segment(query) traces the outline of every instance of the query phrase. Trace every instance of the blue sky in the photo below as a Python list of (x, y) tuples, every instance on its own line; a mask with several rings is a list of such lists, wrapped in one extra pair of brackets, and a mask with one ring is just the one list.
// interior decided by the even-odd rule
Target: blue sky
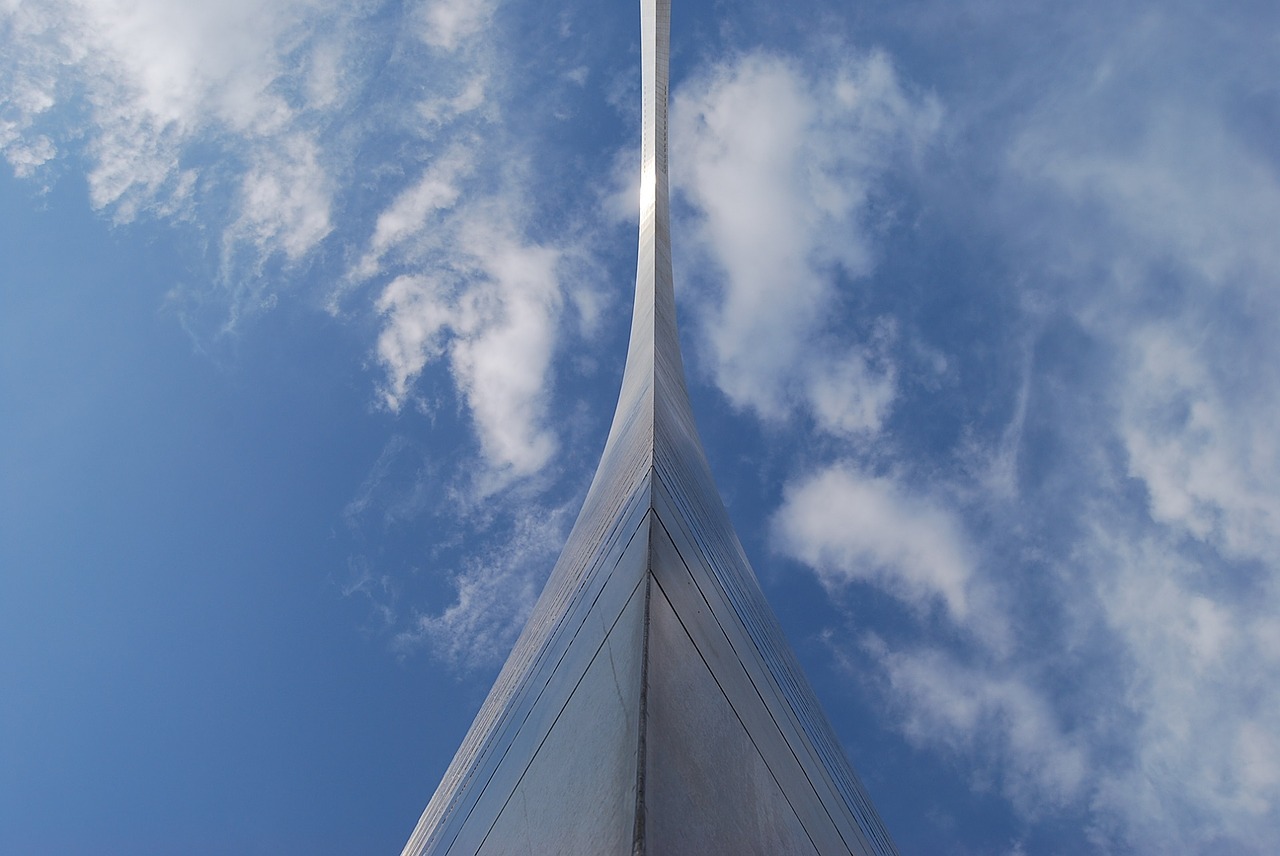
[[(0, 611), (0, 851), (7, 853), (397, 853), (417, 820), (553, 563), (600, 453), (620, 380), (634, 267), (639, 108), (638, 10), (627, 4), (428, 0), (422, 2), (2, 0), (0, 13)], [(1280, 212), (1280, 10), (1272, 3), (1078, 3), (1056, 9), (1007, 2), (677, 2), (673, 11), (671, 149), (677, 290), (694, 407), (729, 512), (811, 680), (903, 853), (1275, 853), (1280, 846)]]

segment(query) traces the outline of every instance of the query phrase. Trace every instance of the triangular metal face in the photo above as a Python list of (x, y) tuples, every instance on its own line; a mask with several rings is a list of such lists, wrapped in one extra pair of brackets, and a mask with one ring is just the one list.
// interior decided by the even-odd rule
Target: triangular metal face
[(622, 389), (604, 454), (577, 522), (525, 629), (402, 854), (656, 854), (895, 854), (896, 850), (850, 767), (765, 600), (714, 485), (689, 405), (677, 333), (671, 266), (667, 171), (667, 99), (670, 0), (641, 0), (643, 87), (642, 199), (635, 307)]

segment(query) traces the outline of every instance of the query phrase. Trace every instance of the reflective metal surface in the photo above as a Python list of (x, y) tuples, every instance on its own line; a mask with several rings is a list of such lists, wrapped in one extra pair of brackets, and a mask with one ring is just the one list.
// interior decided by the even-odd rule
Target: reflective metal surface
[(678, 341), (671, 264), (667, 167), (667, 106), (670, 0), (641, 0), (643, 87), (642, 189), (635, 305), (622, 390), (602, 459), (576, 524), (534, 612), (402, 854), (802, 854), (895, 854), (896, 849), (847, 761), (764, 598), (714, 485), (689, 404)]

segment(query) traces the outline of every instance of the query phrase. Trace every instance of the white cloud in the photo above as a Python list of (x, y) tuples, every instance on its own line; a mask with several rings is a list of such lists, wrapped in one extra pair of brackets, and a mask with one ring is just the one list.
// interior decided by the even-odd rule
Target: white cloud
[(305, 88), (308, 106), (312, 109), (322, 111), (333, 107), (341, 102), (346, 96), (348, 90), (346, 80), (348, 71), (343, 65), (346, 59), (344, 46), (339, 39), (320, 39), (308, 60), (305, 72)]
[(448, 51), (456, 50), (464, 40), (480, 31), (488, 22), (496, 5), (496, 0), (426, 0), (418, 8), (416, 13), (422, 29), (421, 36), (428, 45)]
[(1002, 789), (1006, 797), (1023, 812), (1034, 816), (1076, 802), (1085, 794), (1092, 763), (1083, 741), (1064, 731), (1049, 700), (1022, 676), (967, 665), (945, 651), (931, 649), (890, 651), (880, 640), (870, 637), (865, 646), (881, 667), (893, 702), (901, 717), (898, 726), (917, 746), (941, 747), (970, 761), (979, 757), (1001, 768)]
[(466, 80), (462, 87), (455, 95), (436, 95), (426, 99), (418, 105), (417, 112), (428, 124), (435, 125), (446, 123), (480, 108), (486, 104), (488, 77), (482, 73), (478, 73)]
[[(1280, 373), (1273, 364), (1251, 366), (1256, 386), (1234, 390), (1213, 376), (1193, 338), (1184, 329), (1168, 325), (1150, 325), (1129, 333), (1129, 370), (1124, 378), (1119, 428), (1129, 456), (1129, 473), (1143, 480), (1150, 496), (1152, 518), (1174, 526), (1236, 557), (1273, 561), (1280, 552), (1280, 436), (1275, 429), (1280, 423)], [(1280, 348), (1272, 354), (1280, 359)]]
[[(1042, 691), (1040, 697), (1090, 760), (1077, 793), (1086, 797), (1095, 845), (1104, 852), (1271, 853), (1279, 841), (1280, 656), (1274, 615), (1280, 614), (1280, 440), (1280, 343), (1280, 251), (1268, 225), (1280, 220), (1280, 179), (1274, 154), (1256, 140), (1238, 111), (1257, 65), (1274, 52), (1267, 38), (1248, 36), (1229, 14), (1215, 37), (1233, 42), (1233, 60), (1205, 66), (1203, 31), (1186, 16), (1161, 11), (1067, 40), (1075, 64), (1038, 77), (1027, 91), (1002, 96), (1017, 105), (1013, 117), (980, 112), (986, 134), (1008, 121), (1009, 145), (998, 154), (997, 230), (1016, 272), (1019, 302), (1068, 317), (1081, 333), (1076, 341), (1033, 344), (1011, 422), (994, 459), (1004, 467), (974, 495), (999, 525), (983, 537), (986, 553), (1008, 557), (1004, 567), (978, 570), (987, 585), (1004, 576), (1011, 619), (1033, 614), (1042, 626), (1021, 628), (1010, 658), (994, 663), (966, 660), (978, 687), (1007, 679)], [(975, 731), (974, 759), (990, 758), (1015, 779), (1013, 739), (993, 726)], [(946, 729), (948, 708), (912, 686), (900, 683), (901, 710)], [(1012, 490), (1012, 470), (1035, 472)], [(1052, 588), (1027, 583), (1029, 573), (1043, 576)]]
[[(19, 174), (30, 175), (57, 152), (86, 154), (90, 203), (122, 223), (146, 215), (193, 219), (197, 208), (216, 216), (201, 223), (222, 232), (224, 272), (232, 302), (254, 291), (234, 269), (243, 250), (249, 252), (249, 270), (274, 253), (293, 263), (314, 250), (332, 232), (332, 205), (337, 186), (331, 157), (319, 132), (328, 112), (343, 107), (336, 81), (348, 9), (327, 0), (294, 0), (266, 5), (240, 0), (210, 4), (161, 0), (54, 0), (42, 4), (23, 3), (6, 13), (8, 74), (0, 75), (0, 99), (10, 115), (8, 136), (21, 138), (5, 147), (6, 156)], [(232, 319), (244, 307), (232, 305)]]
[[(90, 203), (120, 222), (146, 215), (186, 220), (219, 237), (219, 284), (228, 314), (212, 328), (226, 333), (247, 313), (275, 304), (262, 294), (271, 260), (301, 269), (326, 242), (345, 243), (365, 225), (339, 222), (338, 202), (353, 195), (349, 179), (359, 164), (361, 198), (395, 190), (394, 202), (377, 208), (370, 238), (338, 286), (333, 303), (386, 273), (373, 309), (387, 320), (376, 348), (387, 373), (383, 399), (395, 410), (411, 395), (412, 381), (432, 359), (446, 359), (474, 422), (484, 459), (505, 478), (533, 474), (549, 459), (556, 444), (544, 413), (563, 295), (557, 272), (561, 252), (522, 237), (524, 185), (507, 136), (474, 134), (490, 83), (499, 69), (484, 33), (495, 3), (427, 0), (408, 11), (418, 30), (393, 37), (413, 39), (415, 50), (393, 51), (389, 62), (408, 83), (388, 96), (394, 101), (355, 111), (351, 97), (365, 90), (365, 63), (351, 59), (369, 37), (367, 9), (326, 0), (292, 0), (268, 5), (243, 0), (212, 4), (180, 0), (53, 0), (46, 4), (21, 4), (6, 12), (8, 74), (0, 76), (6, 122), (0, 144), (14, 171), (30, 175), (64, 147), (87, 154)], [(389, 153), (392, 163), (364, 163), (372, 135), (387, 130), (379, 111), (392, 111), (421, 148), (416, 161), (427, 165), (414, 183), (395, 189), (394, 180), (406, 169), (401, 153)], [(175, 289), (175, 303), (197, 307), (219, 303)], [(360, 210), (353, 204), (340, 213), (348, 220)], [(469, 205), (456, 209), (465, 184)], [(440, 51), (422, 52), (419, 38)]]
[[(1025, 817), (1066, 819), (1085, 828), (1097, 852), (1271, 854), (1280, 841), (1280, 528), (1280, 342), (1280, 252), (1269, 225), (1280, 221), (1280, 187), (1274, 154), (1248, 140), (1228, 105), (1238, 105), (1241, 82), (1187, 61), (1199, 34), (1171, 33), (1168, 15), (1151, 15), (1139, 24), (1089, 36), (1107, 41), (1105, 71), (1087, 59), (1099, 46), (1069, 42), (1078, 66), (1035, 79), (1008, 116), (979, 106), (984, 144), (1008, 131), (1008, 148), (991, 145), (1001, 183), (988, 227), (998, 235), (1025, 324), (1002, 351), (1027, 366), (1000, 391), (999, 408), (1012, 410), (1005, 430), (989, 430), (979, 471), (959, 476), (930, 452), (876, 445), (877, 468), (918, 467), (964, 500), (968, 532), (957, 519), (936, 521), (892, 482), (852, 489), (859, 471), (839, 465), (792, 484), (774, 524), (788, 532), (785, 550), (835, 580), (866, 579), (905, 598), (953, 601), (968, 593), (971, 626), (992, 614), (1008, 628), (1008, 645), (957, 645), (952, 627), (892, 628), (894, 642), (851, 645), (883, 679), (887, 716), (914, 744), (960, 758), (980, 789), (993, 783)], [(907, 558), (939, 543), (969, 545), (967, 565)], [(877, 566), (965, 568), (941, 577), (876, 570)], [(1056, 315), (1078, 338), (1035, 339)], [(845, 522), (847, 506), (872, 523)], [(975, 603), (973, 593), (994, 590), (1001, 596)], [(964, 122), (959, 102), (949, 114)]]
[[(701, 324), (717, 382), (736, 406), (750, 408), (768, 420), (782, 420), (794, 404), (812, 407), (823, 427), (838, 433), (878, 430), (893, 396), (893, 368), (875, 365), (865, 353), (836, 345), (830, 354), (816, 354), (836, 297), (837, 270), (856, 278), (871, 272), (873, 217), (867, 204), (881, 177), (929, 140), (941, 122), (936, 102), (912, 98), (903, 90), (887, 57), (876, 52), (815, 76), (785, 57), (753, 53), (702, 72), (675, 92), (671, 114), (672, 144), (682, 155), (673, 164), (673, 183), (697, 212), (697, 233), (722, 280), (720, 296)], [(837, 397), (849, 397), (856, 403), (848, 409), (833, 406)]]
[(1086, 248), (1091, 251), (1103, 250), (1145, 265), (1171, 258), (1211, 286), (1271, 290), (1274, 273), (1280, 269), (1280, 249), (1267, 225), (1280, 217), (1280, 178), (1273, 163), (1256, 153), (1226, 129), (1216, 111), (1194, 101), (1153, 94), (1150, 103), (1135, 116), (1126, 117), (1141, 128), (1136, 140), (1119, 145), (1086, 130), (1117, 121), (1104, 113), (1106, 101), (1078, 101), (1079, 92), (1064, 104), (1055, 104), (1053, 116), (1038, 116), (1018, 135), (1010, 154), (1010, 166), (1016, 174), (1044, 181), (1077, 206), (1099, 206), (1107, 225), (1124, 230), (1119, 234), (1094, 234)]
[[(1201, 31), (1177, 15), (1151, 15), (1113, 32), (1054, 98), (1022, 119), (1009, 152), (1010, 196), (1019, 219), (1033, 206), (1051, 230), (1025, 229), (1040, 238), (1038, 266), (1071, 281), (1070, 310), (1116, 353), (1117, 431), (1128, 455), (1129, 473), (1147, 486), (1152, 517), (1234, 556), (1272, 561), (1280, 544), (1280, 447), (1274, 428), (1280, 418), (1280, 347), (1273, 333), (1280, 321), (1280, 248), (1270, 224), (1280, 221), (1280, 171), (1274, 158), (1251, 142), (1230, 107), (1253, 84), (1250, 57), (1270, 57), (1272, 48), (1236, 31), (1233, 62), (1202, 71), (1171, 57), (1197, 57), (1203, 48)], [(1151, 64), (1168, 68), (1168, 78), (1150, 79)], [(1242, 23), (1228, 15), (1221, 23), (1228, 34)]]
[(1090, 561), (1106, 619), (1132, 664), (1121, 699), (1135, 723), (1133, 733), (1124, 737), (1132, 757), (1100, 774), (1094, 808), (1101, 816), (1119, 815), (1109, 832), (1142, 852), (1169, 852), (1169, 847), (1202, 852), (1233, 840), (1239, 852), (1265, 852), (1274, 833), (1280, 799), (1280, 658), (1274, 645), (1280, 599), (1273, 583), (1248, 596), (1169, 546), (1152, 539), (1116, 540), (1111, 533), (1097, 533)]
[(508, 653), (535, 602), (543, 580), (550, 569), (563, 539), (566, 510), (560, 509), (528, 511), (518, 519), (507, 542), (487, 555), (470, 562), (464, 570), (451, 578), (457, 598), (441, 611), (417, 615), (411, 628), (396, 635), (392, 644), (403, 653), (427, 645), (435, 657), (462, 669), (472, 669), (500, 662)]
[(459, 147), (451, 150), (430, 165), (415, 184), (404, 190), (378, 215), (369, 248), (351, 276), (357, 279), (367, 279), (379, 274), (383, 257), (390, 251), (398, 249), (412, 250), (412, 244), (430, 233), (437, 225), (436, 215), (440, 212), (452, 208), (459, 198), (461, 181), (473, 168), (473, 161), (466, 151)]
[(443, 286), (435, 279), (419, 276), (399, 276), (385, 287), (375, 306), (387, 321), (377, 341), (377, 355), (388, 371), (388, 385), (383, 391), (385, 406), (397, 411), (409, 394), (409, 386), (429, 361), (437, 359), (443, 351), (442, 337), (452, 322), (453, 309)]
[[(1053, 561), (1048, 575), (1063, 581), (1072, 620), (1090, 628), (1086, 638), (1073, 641), (1058, 628), (1037, 627), (1051, 616), (1040, 609), (1031, 625), (1020, 628), (1020, 641), (994, 657), (980, 650), (966, 655), (942, 646), (890, 645), (873, 636), (862, 639), (861, 649), (879, 675), (894, 725), (914, 744), (958, 757), (972, 771), (975, 788), (994, 783), (1021, 814), (1032, 819), (1085, 811), (1091, 839), (1100, 852), (1270, 853), (1280, 816), (1280, 593), (1272, 579), (1245, 590), (1182, 553), (1169, 539), (1126, 532), (1118, 519), (1098, 523), (1071, 555)], [(1014, 603), (1009, 608), (1031, 612), (1035, 605)], [(1094, 669), (1098, 655), (1109, 665)]]
[[(1021, 70), (1030, 78), (984, 88), (957, 65), (949, 100), (979, 89), (993, 97), (968, 113), (991, 149), (950, 163), (995, 198), (963, 194), (960, 238), (979, 249), (990, 228), (1005, 264), (1088, 330), (1106, 362), (1105, 378), (1044, 378), (1031, 344), (1014, 411), (985, 483), (966, 493), (990, 531), (969, 530), (945, 502), (851, 463), (792, 478), (773, 528), (780, 550), (815, 567), (831, 592), (865, 581), (927, 613), (940, 604), (950, 622), (918, 622), (955, 643), (954, 628), (978, 629), (978, 651), (963, 658), (922, 642), (891, 653), (870, 643), (900, 725), (917, 744), (964, 754), (1029, 815), (1090, 801), (1098, 847), (1131, 852), (1277, 852), (1280, 800), (1280, 548), (1280, 241), (1280, 192), (1273, 133), (1251, 142), (1243, 130), (1274, 93), (1271, 31), (1258, 27), (1263, 50), (1205, 64), (1198, 46), (1239, 24), (1215, 14), (1213, 32), (1172, 32), (1173, 7), (1089, 29), (1106, 50), (1050, 25)], [(430, 364), (448, 367), (473, 423), (487, 471), (480, 492), (544, 468), (559, 440), (546, 408), (565, 299), (581, 299), (563, 269), (569, 246), (529, 237), (517, 143), (455, 120), (491, 121), (509, 84), (473, 47), (492, 29), (494, 1), (426, 0), (410, 16), (415, 52), (392, 47), (387, 71), (407, 92), (396, 104), (369, 90), (347, 24), (369, 7), (318, 0), (199, 2), (192, 0), (6, 0), (0, 69), (0, 148), (16, 174), (38, 178), (56, 157), (85, 157), (91, 204), (118, 220), (220, 207), (202, 229), (221, 237), (229, 268), (240, 253), (304, 263), (359, 211), (351, 199), (374, 200), (340, 255), (381, 316), (376, 348), (386, 405), (402, 409)], [(851, 456), (910, 394), (891, 355), (897, 326), (885, 321), (861, 343), (841, 342), (829, 319), (844, 314), (839, 284), (868, 276), (879, 259), (880, 191), (942, 126), (937, 103), (911, 93), (884, 54), (791, 58), (752, 52), (694, 75), (677, 91), (672, 113), (674, 186), (693, 210), (704, 256), (693, 259), (691, 283), (714, 280), (720, 289), (696, 306), (715, 379), (734, 405), (779, 423), (804, 414), (822, 437), (800, 437), (794, 445)], [(499, 659), (519, 625), (562, 534), (529, 517), (510, 544), (456, 576), (456, 601), (419, 618), (398, 644), (425, 644), (459, 666)], [(1024, 444), (1027, 429), (1099, 438), (1096, 458), (1058, 460)], [(390, 622), (395, 579), (355, 560), (349, 593), (370, 597)], [(880, 473), (918, 454), (928, 472), (936, 449), (895, 449), (893, 436), (875, 449)], [(389, 117), (407, 137), (379, 162), (365, 145)], [(1042, 501), (1017, 476), (1030, 467), (1074, 491)], [(428, 504), (416, 481), (385, 515), (403, 521)], [(624, 158), (625, 218), (635, 217), (634, 152)], [(1030, 13), (999, 2), (976, 12), (1017, 24)], [(946, 5), (947, 27), (973, 27), (973, 7)], [(1069, 385), (1095, 409), (1055, 408)], [(585, 66), (549, 75), (579, 92)], [(368, 485), (347, 510), (354, 517), (371, 514)], [(1006, 217), (987, 222), (988, 201)], [(957, 205), (938, 191), (930, 205)], [(1253, 81), (1227, 78), (1253, 68)]]
[(245, 236), (268, 254), (272, 251), (282, 252), (290, 261), (297, 261), (319, 244), (332, 228), (330, 206), (333, 191), (332, 180), (320, 163), (317, 144), (307, 136), (299, 135), (281, 140), (278, 150), (263, 152), (244, 177), (241, 189), (241, 216), (228, 232), (233, 236)]
[(29, 140), (19, 139), (15, 133), (13, 137), (3, 148), (4, 156), (13, 168), (15, 176), (19, 178), (29, 178), (43, 165), (56, 156), (57, 149), (49, 138), (42, 135), (36, 136)]
[[(803, 383), (809, 406), (818, 428), (834, 435), (846, 437), (873, 436), (879, 433), (896, 399), (896, 369), (887, 356), (887, 349), (882, 342), (869, 347), (851, 347), (842, 355), (838, 352), (811, 361)], [(883, 330), (890, 326), (881, 324)]]
[(864, 475), (849, 465), (836, 464), (788, 485), (772, 524), (778, 549), (814, 568), (827, 588), (837, 588), (853, 580), (871, 583), (916, 606), (923, 607), (940, 600), (956, 621), (968, 619), (975, 573), (973, 553), (958, 519), (933, 501), (909, 494), (889, 478)]
[(471, 291), (463, 300), (458, 329), (465, 333), (454, 342), (451, 355), (456, 378), (470, 403), (486, 458), (521, 475), (537, 472), (553, 454), (557, 442), (546, 424), (546, 402), (562, 298), (556, 271), (559, 253), (554, 249), (528, 244), (510, 234), (503, 225), (482, 220), (469, 223), (463, 229), (464, 244), (479, 259), (494, 288)]
[(518, 235), (504, 210), (483, 207), (466, 209), (439, 223), (440, 234), (431, 239), (448, 243), (448, 256), (438, 257), (436, 270), (430, 275), (398, 277), (383, 290), (376, 307), (386, 320), (376, 348), (389, 377), (383, 400), (392, 410), (399, 409), (410, 395), (411, 384), (427, 363), (447, 356), (456, 383), (468, 405), (480, 440), (481, 450), (497, 481), (481, 490), (492, 489), (506, 479), (534, 474), (549, 460), (557, 444), (546, 422), (546, 406), (563, 295), (558, 273), (560, 251), (527, 242)]
[[(274, 303), (262, 294), (268, 259), (302, 267), (341, 225), (349, 238), (336, 210), (365, 138), (386, 128), (378, 116), (352, 115), (351, 94), (362, 91), (362, 63), (349, 59), (367, 37), (367, 10), (327, 0), (294, 0), (268, 5), (241, 0), (211, 4), (178, 0), (52, 0), (47, 4), (21, 4), (5, 12), (11, 43), (0, 85), (6, 113), (0, 146), (16, 172), (31, 174), (61, 150), (63, 139), (87, 154), (90, 203), (120, 222), (146, 215), (184, 219), (220, 236), (220, 277), (228, 315), (213, 328), (226, 333), (243, 315)], [(337, 288), (336, 301), (394, 267), (373, 308), (388, 320), (376, 348), (387, 373), (384, 401), (395, 410), (408, 398), (413, 380), (429, 361), (446, 356), (476, 426), (483, 454), (495, 470), (518, 476), (537, 471), (556, 445), (543, 414), (562, 296), (556, 270), (560, 253), (521, 236), (523, 186), (506, 136), (475, 136), (473, 123), (450, 125), (451, 140), (421, 147), (426, 169), (379, 211), (368, 242)], [(429, 140), (457, 119), (478, 114), (497, 68), (483, 34), (495, 3), (429, 0), (408, 11), (419, 31), (407, 34), (458, 58), (423, 57), (423, 51), (393, 52), (394, 70), (411, 82), (398, 109), (405, 131)], [(399, 158), (392, 164), (361, 165), (362, 181), (381, 193), (405, 165)], [(83, 121), (52, 120), (58, 106), (82, 109)], [(217, 304), (177, 289), (175, 301), (197, 307)], [(466, 181), (471, 179), (466, 210), (454, 210)]]

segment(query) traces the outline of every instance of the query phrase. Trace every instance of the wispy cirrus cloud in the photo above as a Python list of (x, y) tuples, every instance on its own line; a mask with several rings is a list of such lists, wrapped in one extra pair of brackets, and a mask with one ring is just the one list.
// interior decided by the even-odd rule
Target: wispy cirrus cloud
[[(1220, 345), (1197, 335), (1185, 322), (1156, 323), (1131, 329), (1124, 353), (1128, 367), (1118, 428), (1127, 453), (1129, 473), (1146, 485), (1152, 519), (1211, 545), (1230, 558), (1268, 562), (1280, 552), (1280, 489), (1280, 441), (1272, 428), (1280, 417), (1280, 397), (1274, 393), (1280, 378), (1270, 359), (1256, 365), (1253, 381), (1244, 389), (1236, 385), (1230, 375), (1236, 369), (1216, 363), (1221, 359), (1256, 359), (1255, 347), (1247, 344), (1241, 353), (1221, 353)], [(1254, 343), (1266, 351), (1275, 351), (1266, 343)]]
[(868, 636), (862, 644), (879, 667), (901, 719), (900, 728), (914, 744), (945, 750), (967, 759), (981, 759), (972, 776), (974, 783), (991, 776), (994, 769), (1005, 797), (1029, 816), (1041, 816), (1084, 802), (1095, 761), (1090, 755), (1088, 736), (1066, 733), (1050, 699), (1018, 671), (1001, 674), (996, 668), (972, 667), (941, 648), (912, 650), (891, 649), (876, 636)]
[[(1112, 367), (1093, 392), (1111, 405), (1084, 415), (1121, 450), (1109, 469), (1095, 473), (1072, 571), (1130, 670), (1114, 679), (1129, 728), (1118, 739), (1133, 754), (1094, 780), (1099, 842), (1120, 842), (1137, 851), (1268, 852), (1280, 839), (1276, 753), (1280, 733), (1272, 687), (1280, 685), (1272, 616), (1280, 610), (1275, 529), (1280, 509), (1280, 448), (1270, 427), (1280, 418), (1275, 330), (1280, 321), (1280, 255), (1263, 224), (1280, 216), (1280, 164), (1261, 147), (1239, 111), (1268, 49), (1228, 15), (1213, 39), (1231, 38), (1233, 61), (1207, 69), (1199, 62), (1207, 43), (1189, 17), (1157, 15), (1131, 20), (1096, 47), (1097, 59), (1048, 111), (1032, 110), (1016, 133), (1009, 160), (1015, 177), (1032, 180), (1012, 197), (1037, 206), (1060, 230), (1035, 235), (1034, 247)], [(1136, 503), (1120, 499), (1126, 475), (1139, 489)], [(1151, 68), (1167, 68), (1168, 77), (1151, 77)]]
[(506, 656), (524, 624), (565, 537), (571, 509), (562, 507), (554, 509), (527, 509), (518, 515), (506, 540), (468, 559), (461, 570), (450, 577), (455, 599), (437, 610), (417, 612), (409, 627), (396, 634), (392, 645), (403, 654), (428, 645), (435, 656), (452, 666), (464, 670), (493, 665)]

